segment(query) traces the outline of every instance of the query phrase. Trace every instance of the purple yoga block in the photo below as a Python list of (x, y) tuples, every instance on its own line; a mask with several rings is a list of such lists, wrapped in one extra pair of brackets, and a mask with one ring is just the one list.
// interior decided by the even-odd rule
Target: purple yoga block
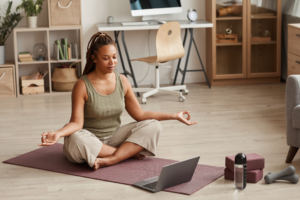
[[(247, 160), (247, 171), (261, 169), (263, 169), (265, 165), (265, 159), (261, 156), (255, 153), (250, 153), (252, 154), (246, 154)], [(233, 173), (234, 169), (234, 160), (235, 156), (227, 156), (225, 159), (225, 164), (226, 168), (230, 169)]]
[[(247, 171), (247, 182), (250, 183), (256, 183), (262, 179), (263, 177), (263, 169), (259, 169), (257, 170), (253, 170)], [(224, 176), (226, 180), (234, 180), (234, 172), (230, 170), (227, 168), (224, 169), (224, 174), (225, 174)]]

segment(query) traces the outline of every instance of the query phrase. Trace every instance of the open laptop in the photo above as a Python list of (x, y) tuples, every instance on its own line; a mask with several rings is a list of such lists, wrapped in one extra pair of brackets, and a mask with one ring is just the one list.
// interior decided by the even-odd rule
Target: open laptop
[(200, 156), (193, 158), (179, 162), (164, 166), (159, 176), (148, 179), (138, 182), (134, 183), (133, 185), (152, 192), (158, 192), (164, 189), (190, 181), (192, 178), (197, 165), (200, 158)]

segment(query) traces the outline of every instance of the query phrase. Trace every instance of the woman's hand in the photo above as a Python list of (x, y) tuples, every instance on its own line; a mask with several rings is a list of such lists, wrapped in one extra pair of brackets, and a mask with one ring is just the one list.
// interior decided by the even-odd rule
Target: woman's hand
[(58, 133), (59, 132), (52, 131), (50, 132), (44, 132), (42, 135), (41, 141), (42, 143), (37, 146), (50, 146), (54, 144), (59, 140), (60, 136)]
[[(188, 111), (182, 111), (175, 114), (176, 115), (176, 119), (181, 122), (187, 125), (193, 125), (198, 123), (199, 122), (193, 121), (189, 121), (190, 119), (191, 118), (189, 113), (191, 112)], [(187, 119), (186, 117), (185, 119), (184, 114), (188, 115)]]

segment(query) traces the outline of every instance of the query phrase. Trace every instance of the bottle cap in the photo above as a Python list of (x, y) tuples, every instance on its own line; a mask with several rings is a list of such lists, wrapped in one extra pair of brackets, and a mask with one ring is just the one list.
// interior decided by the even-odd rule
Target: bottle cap
[(246, 155), (242, 153), (238, 153), (235, 157), (235, 164), (242, 164), (240, 165), (244, 164), (247, 164), (247, 160)]

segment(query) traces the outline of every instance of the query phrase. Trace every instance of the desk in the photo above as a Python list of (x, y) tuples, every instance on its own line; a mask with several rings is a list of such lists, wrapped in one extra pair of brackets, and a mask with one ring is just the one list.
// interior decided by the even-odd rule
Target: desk
[[(210, 87), (200, 55), (193, 37), (193, 28), (209, 28), (213, 27), (213, 24), (208, 22), (204, 20), (198, 20), (195, 22), (191, 22), (187, 20), (178, 20), (182, 29), (185, 29), (185, 33), (183, 42), (183, 46), (185, 46), (188, 29), (190, 33), (190, 38), (187, 56), (184, 71), (180, 67), (181, 59), (179, 59), (177, 68), (174, 80), (173, 85), (175, 85), (177, 77), (179, 71), (183, 74), (181, 85), (183, 85), (185, 77), (186, 72), (203, 71), (205, 75), (208, 86)], [(115, 40), (118, 50), (123, 70), (125, 76), (129, 75), (133, 78), (134, 85), (137, 89), (137, 86), (135, 78), (127, 48), (125, 40), (124, 31), (135, 30), (150, 30), (159, 29), (161, 24), (156, 23), (145, 25), (123, 26), (120, 21), (113, 24), (101, 23), (96, 23), (96, 27), (98, 31), (114, 31)], [(192, 42), (196, 49), (202, 68), (201, 70), (187, 70), (187, 68)], [(118, 38), (120, 31), (122, 35), (122, 40), (126, 55), (128, 63), (130, 70), (130, 72), (127, 71), (124, 64), (123, 57), (121, 53)]]

